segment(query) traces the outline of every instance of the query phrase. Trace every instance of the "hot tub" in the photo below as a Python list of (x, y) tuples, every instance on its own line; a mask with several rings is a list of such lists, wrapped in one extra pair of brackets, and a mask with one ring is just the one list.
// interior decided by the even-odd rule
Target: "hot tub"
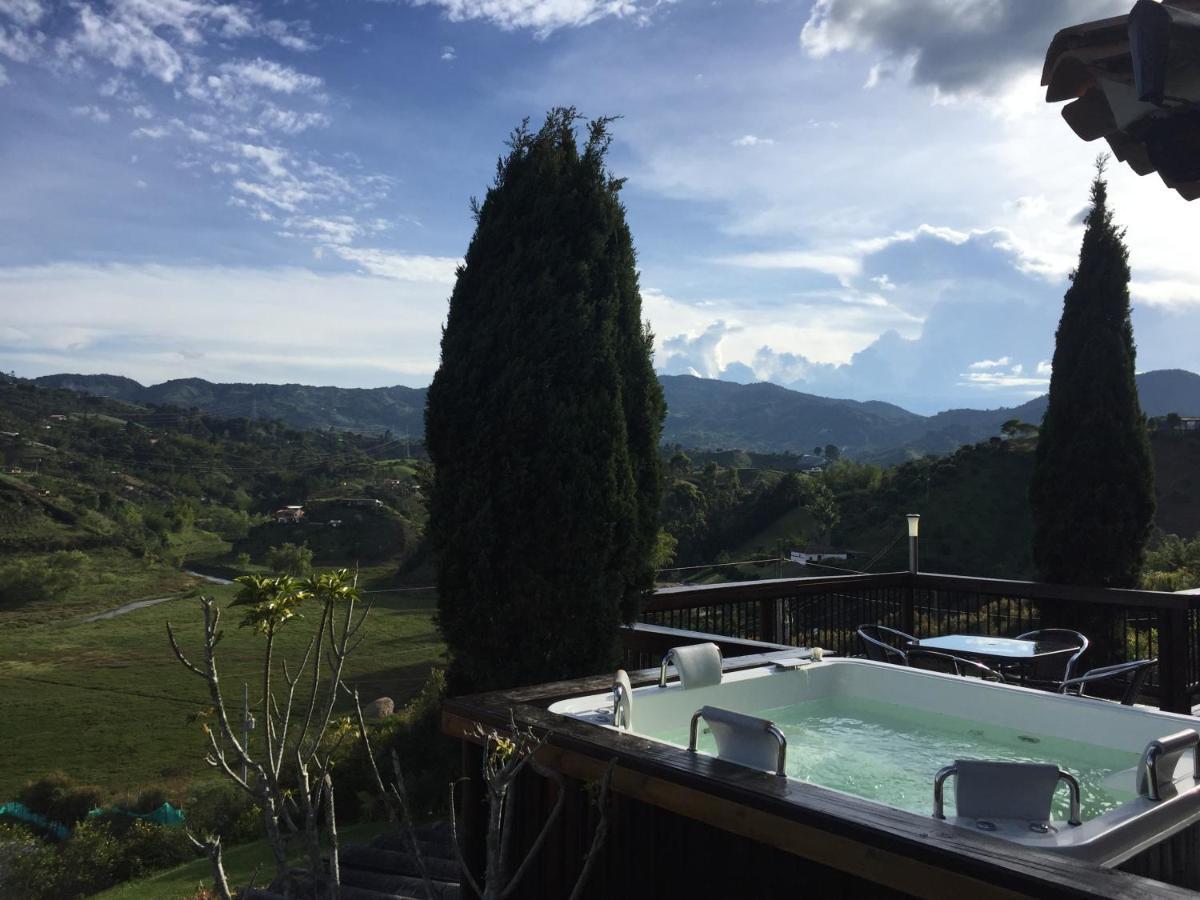
[[(819, 662), (796, 660), (725, 673), (720, 684), (683, 689), (678, 683), (637, 688), (632, 691), (632, 732), (687, 752), (692, 716), (705, 705), (772, 720), (787, 740), (786, 777), (920, 815), (933, 813), (933, 783), (938, 770), (961, 759), (1052, 763), (1074, 776), (1080, 784), (1082, 825), (1067, 825), (1067, 792), (1056, 795), (1052, 825), (1043, 833), (948, 815), (948, 821), (966, 828), (987, 827), (995, 836), (1106, 866), (1116, 865), (1200, 819), (1200, 784), (1194, 777), (1193, 752), (1183, 754), (1168, 775), (1170, 784), (1157, 801), (1138, 788), (1144, 752), (1151, 742), (1198, 725), (1194, 718), (1085, 698), (1065, 697), (1038, 691), (856, 659), (829, 659)], [(552, 703), (548, 711), (613, 729), (613, 694), (605, 692)], [(712, 737), (700, 730), (697, 752), (713, 753)], [(954, 809), (953, 778), (947, 786), (946, 811)]]

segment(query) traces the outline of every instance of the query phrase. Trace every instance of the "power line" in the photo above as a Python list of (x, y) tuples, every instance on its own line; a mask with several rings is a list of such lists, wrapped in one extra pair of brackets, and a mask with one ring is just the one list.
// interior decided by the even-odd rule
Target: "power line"
[(436, 586), (424, 586), (422, 587), (394, 588), (388, 589), (384, 589), (364, 590), (358, 592), (361, 594), (374, 594), (396, 592), (436, 591)]
[(673, 567), (656, 570), (656, 574), (664, 572), (676, 572), (723, 567), (752, 564), (769, 563), (777, 562), (781, 558), (775, 557), (770, 558), (723, 563), (717, 563), (683, 567)]

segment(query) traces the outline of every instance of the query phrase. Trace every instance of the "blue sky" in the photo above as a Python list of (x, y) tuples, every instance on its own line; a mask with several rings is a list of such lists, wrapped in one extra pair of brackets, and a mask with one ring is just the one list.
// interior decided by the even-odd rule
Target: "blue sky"
[[(469, 197), (484, 193), (511, 127), (557, 104), (574, 104), (584, 115), (620, 115), (609, 162), (627, 181), (624, 196), (638, 251), (645, 312), (658, 337), (658, 368), (742, 381), (768, 380), (814, 393), (898, 402), (916, 411), (1015, 404), (1044, 391), (1062, 294), (1078, 248), (1092, 160), (1101, 147), (1076, 140), (1038, 86), (1042, 54), (1055, 30), (1067, 24), (1125, 11), (1131, 4), (1106, 0), (675, 0), (461, 0), (250, 3), (195, 0), (0, 1), (0, 367), (28, 376), (60, 371), (117, 373), (149, 383), (176, 377), (370, 386), (427, 383), (437, 365), (439, 336), (455, 267), (470, 237)], [(1200, 265), (1188, 242), (1197, 211), (1157, 181), (1114, 167), (1110, 194), (1130, 244), (1139, 368), (1192, 367), (1200, 317)]]

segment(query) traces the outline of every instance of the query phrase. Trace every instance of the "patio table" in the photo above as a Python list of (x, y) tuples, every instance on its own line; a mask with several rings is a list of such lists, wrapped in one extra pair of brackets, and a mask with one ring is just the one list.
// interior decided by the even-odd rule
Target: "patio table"
[(1028, 663), (1049, 657), (1076, 652), (1079, 647), (1069, 644), (1050, 641), (1034, 641), (972, 635), (952, 634), (918, 640), (909, 644), (909, 649), (925, 649), (939, 651), (984, 662), (1015, 663)]

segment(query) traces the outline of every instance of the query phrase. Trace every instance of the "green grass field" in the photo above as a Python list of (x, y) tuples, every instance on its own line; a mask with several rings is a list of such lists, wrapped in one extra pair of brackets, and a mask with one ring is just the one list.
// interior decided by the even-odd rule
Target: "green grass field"
[[(198, 649), (202, 626), (199, 606), (194, 596), (182, 597), (105, 621), (82, 622), (82, 610), (122, 605), (114, 596), (99, 604), (71, 603), (67, 608), (30, 610), (0, 621), (0, 742), (6, 750), (0, 758), (0, 802), (11, 799), (22, 783), (59, 769), (82, 783), (94, 783), (115, 792), (157, 786), (175, 794), (196, 778), (214, 777), (203, 761), (204, 739), (199, 726), (187, 717), (210, 706), (203, 681), (183, 668), (169, 650), (165, 622), (172, 621), (185, 651)], [(367, 700), (386, 695), (401, 705), (419, 689), (431, 668), (441, 662), (443, 646), (433, 624), (433, 600), (425, 593), (375, 593), (365, 641), (348, 665), (347, 680)], [(238, 625), (240, 617), (236, 609), (223, 616), (224, 638), (220, 646), (222, 680), (240, 707), (242, 681), (251, 678), (251, 697), (255, 696), (262, 640)], [(304, 620), (292, 623), (281, 635), (276, 650), (298, 659), (312, 623)], [(220, 597), (222, 605), (233, 597), (234, 587), (207, 585), (202, 590)], [(148, 583), (124, 600), (161, 595), (166, 583), (151, 590)]]
[[(99, 900), (180, 900), (194, 896), (199, 888), (212, 886), (210, 862), (205, 858), (157, 873), (146, 878), (116, 886), (95, 896)], [(262, 886), (274, 876), (273, 858), (265, 840), (226, 849), (222, 855), (228, 879), (232, 888), (246, 887), (257, 875), (256, 886)], [(344, 846), (364, 843), (374, 836), (390, 827), (387, 823), (371, 823), (355, 824), (339, 830), (339, 845)]]

